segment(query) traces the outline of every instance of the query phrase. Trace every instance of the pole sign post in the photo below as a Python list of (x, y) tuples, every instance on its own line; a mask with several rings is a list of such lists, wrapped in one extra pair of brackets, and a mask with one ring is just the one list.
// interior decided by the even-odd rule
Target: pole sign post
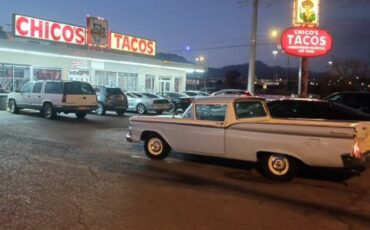
[(299, 27), (294, 27), (286, 30), (283, 34), (281, 40), (282, 49), (288, 54), (295, 56), (302, 57), (316, 57), (325, 55), (331, 50), (332, 46), (332, 38), (330, 34), (325, 30), (319, 28)]

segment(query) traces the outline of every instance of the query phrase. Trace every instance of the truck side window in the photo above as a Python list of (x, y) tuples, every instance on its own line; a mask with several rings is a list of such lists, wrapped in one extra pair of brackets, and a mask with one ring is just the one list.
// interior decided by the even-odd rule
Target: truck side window
[(25, 84), (20, 91), (22, 93), (31, 93), (33, 88), (33, 82), (29, 82)]
[(41, 82), (37, 82), (36, 84), (35, 82), (32, 93), (41, 93), (41, 91), (43, 83)]
[(194, 115), (193, 117), (193, 107), (191, 106), (189, 106), (187, 110), (183, 113), (182, 118), (185, 119), (193, 119)]
[(241, 102), (236, 102), (234, 105), (236, 118), (239, 119), (248, 118), (259, 117), (263, 117), (267, 116), (267, 115), (261, 102), (259, 101), (245, 101)]

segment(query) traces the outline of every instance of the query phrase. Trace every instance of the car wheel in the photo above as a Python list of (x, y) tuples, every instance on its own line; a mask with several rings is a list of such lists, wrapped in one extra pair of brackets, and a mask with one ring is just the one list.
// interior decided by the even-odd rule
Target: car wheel
[(15, 100), (12, 99), (8, 101), (8, 111), (14, 114), (17, 114), (19, 111), (19, 109), (16, 104)]
[(291, 180), (296, 176), (298, 169), (298, 162), (294, 159), (288, 156), (281, 154), (263, 154), (260, 158), (260, 164), (262, 171), (263, 174), (268, 177), (274, 180), (279, 181), (287, 181)]
[(123, 116), (125, 112), (125, 110), (117, 110), (116, 112), (118, 116)]
[(171, 101), (170, 106), (169, 112), (175, 112), (177, 110), (177, 106), (176, 103), (172, 102)]
[(163, 113), (163, 111), (161, 110), (157, 110), (156, 113), (159, 114), (159, 115)]
[(96, 110), (96, 114), (99, 115), (105, 115), (105, 111), (106, 112), (102, 103), (99, 102), (98, 104), (98, 108)]
[(52, 119), (56, 117), (56, 113), (54, 109), (50, 103), (46, 103), (43, 105), (42, 112), (43, 117), (47, 118), (48, 119)]
[(146, 154), (149, 158), (156, 159), (162, 159), (166, 157), (169, 153), (170, 152), (170, 148), (163, 138), (156, 134), (151, 134), (153, 135), (149, 135), (145, 140), (144, 146)]
[(82, 112), (77, 112), (79, 113), (76, 113), (77, 118), (80, 119), (84, 119), (85, 118), (87, 114)]
[(145, 105), (140, 103), (140, 104), (137, 105), (137, 112), (140, 114), (145, 114), (147, 111)]

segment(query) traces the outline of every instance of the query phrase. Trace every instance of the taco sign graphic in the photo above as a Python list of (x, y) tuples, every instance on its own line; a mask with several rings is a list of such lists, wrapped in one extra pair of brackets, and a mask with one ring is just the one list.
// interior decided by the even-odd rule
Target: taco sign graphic
[(313, 27), (318, 27), (319, 25), (319, 12), (320, 0), (294, 0), (293, 20), (293, 24), (294, 26)]

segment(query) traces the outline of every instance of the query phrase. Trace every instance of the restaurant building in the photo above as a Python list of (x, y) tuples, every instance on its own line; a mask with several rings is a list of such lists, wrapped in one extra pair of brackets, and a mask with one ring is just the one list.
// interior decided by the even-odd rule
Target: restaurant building
[(20, 89), (24, 83), (30, 80), (73, 80), (89, 82), (93, 85), (99, 85), (119, 87), (126, 91), (148, 91), (152, 92), (171, 91), (185, 91), (186, 77), (188, 73), (199, 72), (203, 71), (193, 64), (188, 62), (175, 62), (158, 58), (156, 51), (156, 41), (112, 32), (108, 30), (108, 22), (102, 18), (88, 17), (86, 27), (71, 25), (38, 18), (14, 14), (13, 19), (13, 33), (0, 31), (0, 87), (10, 91)]

